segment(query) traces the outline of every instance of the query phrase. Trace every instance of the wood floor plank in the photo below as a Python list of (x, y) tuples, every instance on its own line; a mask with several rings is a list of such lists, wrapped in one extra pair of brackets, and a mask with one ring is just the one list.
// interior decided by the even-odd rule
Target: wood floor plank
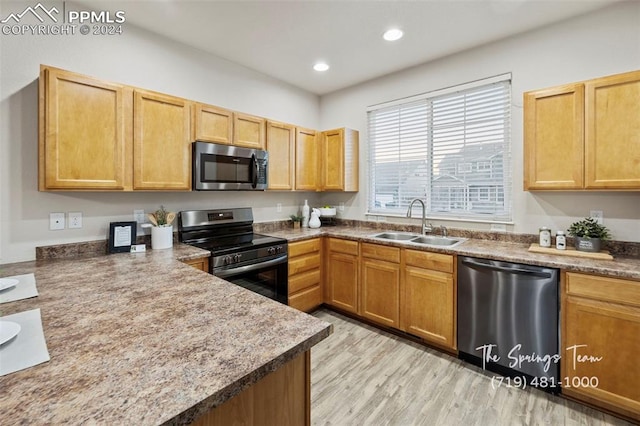
[(535, 389), (492, 388), (490, 373), (445, 354), (361, 323), (328, 310), (320, 309), (314, 315), (334, 325), (334, 333), (312, 349), (311, 384), (311, 422), (313, 426), (406, 425), (548, 425), (589, 426), (602, 425), (627, 426), (632, 424), (599, 411)]

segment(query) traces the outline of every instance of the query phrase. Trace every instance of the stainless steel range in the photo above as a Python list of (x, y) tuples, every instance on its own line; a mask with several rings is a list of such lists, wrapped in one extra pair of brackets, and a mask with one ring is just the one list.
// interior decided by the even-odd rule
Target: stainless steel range
[(253, 216), (251, 207), (230, 209), (181, 211), (178, 216), (178, 241), (210, 251), (210, 273), (245, 288), (287, 305), (288, 291), (288, 249), (287, 240), (253, 233)]

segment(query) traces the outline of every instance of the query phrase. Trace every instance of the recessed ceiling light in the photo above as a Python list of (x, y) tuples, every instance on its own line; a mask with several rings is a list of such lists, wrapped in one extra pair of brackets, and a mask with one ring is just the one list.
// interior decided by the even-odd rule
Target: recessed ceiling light
[(313, 67), (314, 70), (321, 72), (327, 71), (329, 69), (329, 65), (323, 62), (317, 62)]
[(390, 29), (386, 31), (383, 35), (383, 38), (388, 41), (394, 41), (398, 40), (403, 37), (403, 33), (404, 32), (399, 29), (395, 28), (394, 29)]

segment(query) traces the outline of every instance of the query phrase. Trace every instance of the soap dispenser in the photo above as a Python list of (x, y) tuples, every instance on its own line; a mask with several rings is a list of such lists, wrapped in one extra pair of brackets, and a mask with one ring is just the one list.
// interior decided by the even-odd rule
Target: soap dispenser
[(302, 208), (302, 214), (303, 218), (302, 223), (302, 227), (307, 227), (309, 226), (310, 212), (310, 208), (307, 202), (307, 200), (306, 199)]

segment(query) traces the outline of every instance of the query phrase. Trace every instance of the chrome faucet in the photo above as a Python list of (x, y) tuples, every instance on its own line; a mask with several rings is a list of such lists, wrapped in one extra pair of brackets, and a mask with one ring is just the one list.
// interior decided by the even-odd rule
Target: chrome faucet
[(442, 235), (445, 238), (449, 237), (448, 236), (448, 229), (445, 227), (447, 226), (441, 225)]
[(430, 222), (427, 226), (426, 217), (426, 208), (425, 203), (421, 200), (417, 198), (412, 200), (407, 211), (406, 217), (411, 218), (412, 216), (412, 209), (413, 205), (415, 202), (419, 202), (422, 206), (422, 234), (425, 235), (429, 232), (432, 232), (432, 226)]

